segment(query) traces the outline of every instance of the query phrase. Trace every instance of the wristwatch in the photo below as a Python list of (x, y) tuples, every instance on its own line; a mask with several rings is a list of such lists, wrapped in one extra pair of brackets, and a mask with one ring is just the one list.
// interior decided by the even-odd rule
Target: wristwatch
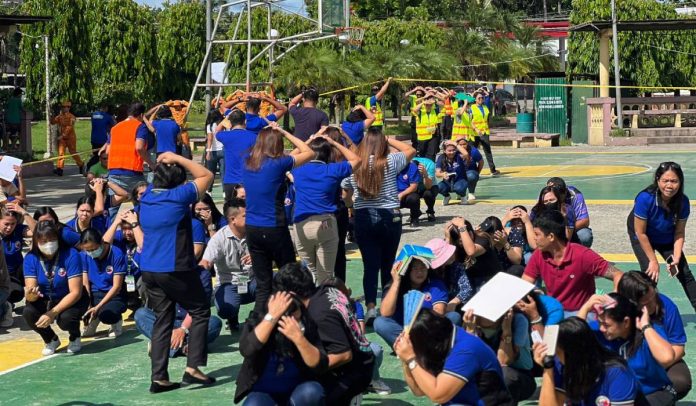
[(412, 360), (408, 361), (407, 365), (410, 371), (413, 371), (418, 365), (417, 361), (414, 359), (410, 359)]
[(270, 313), (268, 313), (264, 316), (263, 320), (269, 322), (273, 323), (275, 319), (274, 318)]
[(189, 333), (189, 329), (185, 327), (181, 326), (180, 329), (182, 329), (185, 333), (186, 334), (188, 335)]
[(652, 324), (648, 323), (650, 324), (647, 324), (640, 329), (643, 334), (645, 333), (645, 331), (651, 328), (653, 328)]
[(465, 233), (467, 231), (466, 227), (459, 227), (458, 230), (458, 232), (463, 233)]
[(132, 228), (136, 228), (139, 227), (140, 223), (139, 225), (139, 222), (135, 221), (137, 222), (130, 223), (130, 224)]

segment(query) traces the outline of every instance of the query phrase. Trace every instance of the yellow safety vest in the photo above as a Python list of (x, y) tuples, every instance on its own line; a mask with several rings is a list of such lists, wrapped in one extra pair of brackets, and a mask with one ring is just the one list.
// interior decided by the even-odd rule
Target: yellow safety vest
[[(472, 114), (472, 123), (475, 128), (480, 131), (484, 134), (488, 134), (490, 133), (488, 124), (489, 110), (485, 105), (482, 105), (483, 109), (483, 115), (478, 105), (474, 104), (471, 108)], [(478, 136), (478, 133), (474, 130), (475, 135)]]
[(440, 118), (438, 112), (437, 114), (434, 107), (429, 113), (423, 106), (420, 112), (416, 117), (416, 132), (418, 141), (426, 141), (431, 139), (434, 135), (437, 129)]
[(460, 116), (454, 115), (453, 118), (453, 124), (452, 139), (455, 140), (459, 138), (464, 137), (469, 141), (473, 141), (476, 133), (471, 124), (471, 119), (466, 111)]
[[(377, 102), (374, 107), (375, 107), (375, 111), (372, 113), (375, 115), (375, 119), (372, 125), (372, 126), (379, 127), (383, 126), (383, 115), (381, 107), (379, 101), (377, 101)], [(369, 110), (371, 110), (372, 106), (371, 105), (371, 101), (372, 97), (368, 97), (365, 103), (365, 107)]]

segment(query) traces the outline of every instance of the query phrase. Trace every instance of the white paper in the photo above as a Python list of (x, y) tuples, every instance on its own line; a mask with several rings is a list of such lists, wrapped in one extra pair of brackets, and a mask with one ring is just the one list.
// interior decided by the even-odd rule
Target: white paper
[(20, 159), (6, 155), (0, 160), (0, 178), (5, 180), (11, 182), (15, 179), (16, 175), (16, 171), (14, 170), (14, 166), (21, 166), (23, 161)]
[(481, 288), (481, 290), (475, 295), (464, 305), (463, 310), (473, 309), (476, 316), (479, 316), (491, 321), (496, 321), (502, 316), (515, 304), (529, 293), (534, 288), (534, 284), (528, 282), (522, 279), (503, 272), (499, 272)]

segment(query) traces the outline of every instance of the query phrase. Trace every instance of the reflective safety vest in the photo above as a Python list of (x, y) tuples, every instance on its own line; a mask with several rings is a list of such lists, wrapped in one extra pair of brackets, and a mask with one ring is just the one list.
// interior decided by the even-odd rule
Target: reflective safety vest
[(460, 116), (455, 115), (453, 118), (453, 124), (452, 139), (455, 140), (462, 137), (466, 137), (467, 141), (473, 141), (476, 133), (471, 124), (471, 119), (466, 111)]
[[(378, 99), (374, 106), (376, 110), (372, 112), (375, 116), (375, 121), (371, 124), (375, 127), (379, 127), (383, 126), (383, 113), (380, 104), (379, 100)], [(371, 104), (372, 97), (368, 97), (366, 100), (365, 105), (366, 108), (371, 111), (373, 106)]]
[(136, 150), (136, 134), (138, 127), (143, 123), (135, 118), (130, 118), (116, 124), (111, 130), (110, 135), (110, 143), (108, 161), (108, 169), (120, 169), (129, 170), (137, 172), (143, 172), (143, 160)]
[(455, 107), (456, 100), (453, 104), (448, 98), (445, 102), (444, 107), (444, 114), (448, 116), (453, 116), (458, 106)]
[[(480, 105), (483, 109), (483, 115), (478, 105), (475, 104), (471, 106), (472, 116), (472, 123), (475, 128), (476, 129), (484, 134), (490, 134), (489, 128), (488, 124), (489, 110), (485, 105)], [(474, 133), (478, 136), (478, 134), (474, 129)]]
[(436, 131), (439, 120), (439, 116), (434, 107), (429, 113), (423, 106), (420, 112), (416, 117), (416, 132), (418, 141), (426, 141), (431, 139), (434, 135)]

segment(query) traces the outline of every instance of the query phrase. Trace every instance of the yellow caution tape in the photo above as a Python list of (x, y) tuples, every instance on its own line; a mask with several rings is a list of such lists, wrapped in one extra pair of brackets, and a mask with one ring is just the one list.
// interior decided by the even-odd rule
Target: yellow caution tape
[[(22, 167), (25, 167), (34, 165), (46, 162), (54, 161), (62, 158), (60, 157), (62, 156), (55, 156), (57, 157), (53, 157), (37, 161), (34, 161), (22, 164)], [(61, 157), (68, 158), (74, 155), (78, 155), (81, 156), (92, 153), (99, 150), (100, 149), (94, 149), (90, 150), (81, 152), (78, 152), (74, 154), (66, 154)]]

